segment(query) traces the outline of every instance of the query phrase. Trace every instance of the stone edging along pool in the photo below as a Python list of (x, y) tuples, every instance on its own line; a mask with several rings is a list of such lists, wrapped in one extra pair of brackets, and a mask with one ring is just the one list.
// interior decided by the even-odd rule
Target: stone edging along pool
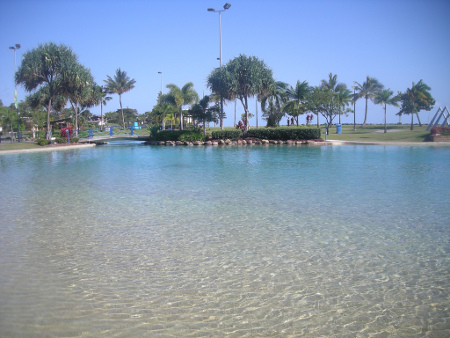
[(300, 145), (324, 145), (328, 143), (322, 139), (308, 140), (289, 140), (285, 141), (281, 140), (251, 139), (239, 139), (235, 140), (225, 139), (226, 140), (221, 139), (219, 140), (197, 141), (190, 142), (176, 141), (146, 141), (145, 144), (150, 145), (173, 146), (206, 146), (229, 145), (267, 145), (271, 144), (275, 145), (277, 144)]

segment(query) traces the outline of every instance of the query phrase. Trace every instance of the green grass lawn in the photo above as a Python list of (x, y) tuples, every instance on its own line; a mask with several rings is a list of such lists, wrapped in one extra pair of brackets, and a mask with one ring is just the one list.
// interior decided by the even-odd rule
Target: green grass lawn
[(12, 143), (8, 140), (3, 140), (0, 144), (0, 151), (11, 150), (17, 150), (28, 149), (41, 148), (36, 143), (28, 142), (16, 142)]
[[(331, 128), (329, 136), (328, 134), (326, 139), (333, 140), (355, 141), (368, 142), (426, 142), (430, 132), (426, 131), (427, 125), (423, 125), (420, 127), (415, 125), (413, 131), (410, 130), (410, 125), (387, 125), (387, 133), (384, 133), (384, 125), (367, 125), (366, 127), (356, 126), (356, 130), (353, 130), (353, 125), (342, 125), (342, 134), (336, 134), (336, 127)], [(325, 128), (321, 126), (322, 134), (322, 138), (325, 138)]]

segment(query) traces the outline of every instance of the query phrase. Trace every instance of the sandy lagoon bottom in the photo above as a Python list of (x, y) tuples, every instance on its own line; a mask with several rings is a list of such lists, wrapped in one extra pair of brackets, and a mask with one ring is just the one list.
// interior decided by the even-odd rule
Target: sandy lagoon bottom
[(0, 336), (165, 336), (417, 336), (446, 337), (450, 336), (449, 211), (448, 187), (443, 183), (450, 173), (450, 151), (446, 149), (383, 146), (178, 148), (153, 147), (125, 144), (113, 144), (100, 148), (1, 156), (0, 235)]

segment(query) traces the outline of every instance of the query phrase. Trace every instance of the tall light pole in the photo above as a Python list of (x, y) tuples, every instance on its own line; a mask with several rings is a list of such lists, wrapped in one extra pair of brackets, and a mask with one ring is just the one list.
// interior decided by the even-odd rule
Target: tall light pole
[[(20, 49), (21, 45), (19, 44), (15, 44), (15, 46), (10, 46), (9, 49), (14, 50), (14, 76), (15, 78), (16, 68), (16, 50), (19, 49)], [(14, 79), (15, 85), (14, 99), (16, 110), (17, 116), (18, 114), (18, 109), (17, 90), (17, 85), (15, 80)], [(18, 139), (19, 137), (19, 121), (18, 123)], [(12, 129), (12, 126), (11, 127)]]
[(356, 87), (354, 86), (351, 87), (354, 89), (353, 101), (353, 105), (354, 121), (354, 126), (353, 130), (356, 131), (356, 115), (355, 111), (356, 97), (355, 98), (356, 94), (355, 93)]
[(162, 96), (163, 92), (163, 87), (162, 72), (160, 71), (157, 73), (160, 74), (161, 80), (161, 92), (160, 92)]
[[(222, 52), (221, 23), (221, 13), (227, 10), (231, 7), (231, 4), (227, 3), (223, 6), (223, 10), (216, 10), (213, 8), (208, 8), (207, 11), (212, 12), (219, 13), (219, 35), (220, 55), (219, 60), (220, 62), (220, 69), (222, 66)], [(221, 99), (220, 118), (220, 126), (223, 131), (223, 98), (221, 94)]]

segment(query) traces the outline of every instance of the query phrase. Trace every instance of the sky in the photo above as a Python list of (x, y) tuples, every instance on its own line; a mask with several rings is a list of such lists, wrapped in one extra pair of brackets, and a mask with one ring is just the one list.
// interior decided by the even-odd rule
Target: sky
[[(276, 0), (228, 0), (232, 6), (221, 14), (222, 60), (224, 64), (240, 54), (259, 57), (273, 72), (275, 79), (294, 86), (298, 80), (317, 86), (330, 72), (338, 76), (338, 80), (351, 88), (355, 81), (362, 83), (370, 75), (395, 92), (405, 90), (422, 79), (429, 86), (436, 103), (430, 112), (423, 111), (420, 115), (422, 122), (429, 122), (439, 107), (450, 106), (450, 0)], [(109, 1), (93, 0), (0, 0), (0, 98), (5, 106), (14, 102), (14, 51), (8, 47), (21, 44), (15, 55), (18, 68), (24, 53), (48, 42), (68, 45), (78, 56), (79, 62), (91, 70), (96, 82), (101, 85), (120, 68), (136, 81), (135, 89), (122, 95), (122, 106), (137, 109), (140, 115), (153, 109), (163, 81), (163, 93), (167, 92), (166, 84), (173, 83), (180, 87), (189, 82), (194, 82), (194, 88), (201, 97), (210, 93), (206, 85), (207, 76), (219, 65), (219, 13), (207, 12), (207, 8), (222, 9), (226, 0), (146, 0)], [(368, 102), (368, 123), (384, 123), (384, 112), (382, 106)], [(260, 107), (256, 108), (255, 99), (248, 102), (252, 114), (258, 109), (258, 122), (255, 117), (250, 120), (250, 126), (265, 126)], [(224, 109), (226, 114), (225, 127), (234, 125), (234, 102), (228, 102)], [(365, 102), (362, 98), (356, 105), (356, 123), (363, 123)], [(114, 98), (103, 109), (103, 113), (120, 109), (118, 95), (110, 95)], [(398, 109), (388, 105), (387, 123), (399, 122)], [(28, 93), (19, 85), (18, 99), (23, 101)], [(353, 114), (342, 118), (341, 123), (353, 123)], [(244, 110), (238, 100), (236, 112), (239, 119)], [(89, 110), (94, 114), (100, 114), (100, 107), (94, 107)], [(411, 120), (404, 116), (402, 122), (407, 123)], [(305, 123), (304, 115), (299, 122)]]

